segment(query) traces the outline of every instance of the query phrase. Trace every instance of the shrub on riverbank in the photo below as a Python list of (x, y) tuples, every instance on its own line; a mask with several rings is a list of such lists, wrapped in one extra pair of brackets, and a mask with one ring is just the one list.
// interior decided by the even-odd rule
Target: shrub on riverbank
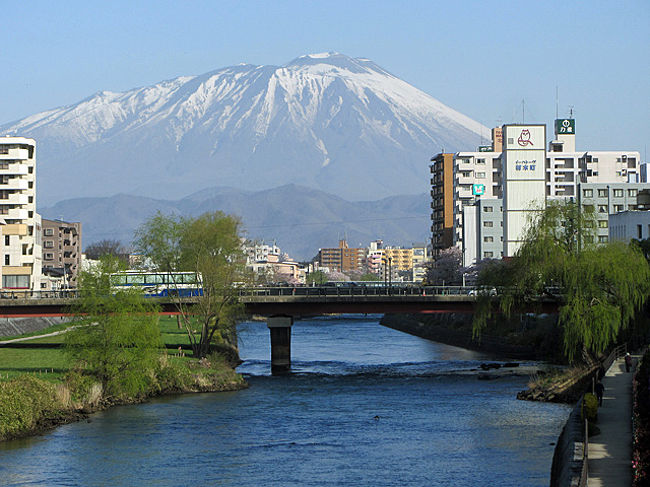
[(58, 384), (27, 374), (0, 383), (0, 441), (35, 434), (54, 426), (78, 419), (88, 413), (114, 405), (138, 403), (159, 395), (196, 392), (211, 392), (239, 390), (248, 386), (243, 378), (230, 367), (222, 356), (213, 354), (201, 360), (185, 357), (169, 356), (165, 353), (160, 355), (159, 366), (152, 377), (146, 390), (140, 390), (134, 395), (113, 385), (110, 391), (106, 391), (97, 377), (81, 369), (71, 369)]
[(60, 402), (57, 395), (55, 385), (30, 375), (26, 374), (11, 380), (0, 383), (0, 440), (9, 438), (19, 435), (24, 432), (34, 430), (39, 422), (45, 417), (54, 415), (60, 412)]
[(633, 441), (633, 487), (639, 487), (650, 486), (650, 350), (648, 350), (643, 357), (638, 371), (633, 382), (633, 426), (634, 430)]

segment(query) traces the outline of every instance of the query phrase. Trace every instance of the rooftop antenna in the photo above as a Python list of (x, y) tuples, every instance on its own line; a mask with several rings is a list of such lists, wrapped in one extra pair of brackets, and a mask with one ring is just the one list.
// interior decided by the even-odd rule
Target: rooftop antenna
[(573, 115), (574, 107), (573, 105), (570, 105), (570, 117), (568, 118), (573, 119)]

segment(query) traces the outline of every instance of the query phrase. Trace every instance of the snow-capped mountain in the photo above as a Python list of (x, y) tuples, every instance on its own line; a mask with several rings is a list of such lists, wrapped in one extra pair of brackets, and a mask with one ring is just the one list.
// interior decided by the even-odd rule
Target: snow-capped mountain
[(242, 64), (195, 76), (186, 76), (121, 93), (102, 91), (76, 104), (43, 112), (0, 126), (0, 133), (31, 137), (37, 140), (38, 187), (39, 204), (50, 204), (66, 198), (127, 193), (160, 198), (178, 198), (206, 187), (227, 186), (256, 190), (294, 183), (316, 188), (353, 200), (375, 199), (398, 194), (413, 194), (427, 191), (429, 158), (443, 148), (447, 151), (473, 149), (490, 130), (394, 76), (367, 59), (353, 59), (338, 53), (304, 55), (281, 67)]

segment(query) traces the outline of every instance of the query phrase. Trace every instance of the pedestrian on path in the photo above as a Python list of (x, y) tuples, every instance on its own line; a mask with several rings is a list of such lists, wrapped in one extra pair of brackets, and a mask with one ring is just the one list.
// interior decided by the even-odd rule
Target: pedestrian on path
[(604, 386), (601, 381), (599, 379), (595, 387), (595, 391), (599, 406), (602, 406), (604, 391), (605, 390)]
[(629, 352), (625, 354), (625, 360), (626, 372), (630, 372), (632, 364), (632, 358)]

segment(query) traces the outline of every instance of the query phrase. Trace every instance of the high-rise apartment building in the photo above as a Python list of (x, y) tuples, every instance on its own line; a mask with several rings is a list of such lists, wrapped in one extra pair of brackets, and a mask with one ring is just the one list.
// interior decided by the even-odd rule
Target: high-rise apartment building
[(82, 246), (81, 241), (81, 222), (70, 223), (59, 220), (42, 219), (43, 274), (56, 274), (62, 276), (62, 287), (77, 288), (78, 278), (81, 267)]
[(41, 236), (41, 218), (36, 212), (35, 194), (36, 168), (35, 140), (23, 137), (0, 137), (0, 217), (3, 221), (2, 230), (2, 290), (39, 290), (41, 286), (42, 259)]

